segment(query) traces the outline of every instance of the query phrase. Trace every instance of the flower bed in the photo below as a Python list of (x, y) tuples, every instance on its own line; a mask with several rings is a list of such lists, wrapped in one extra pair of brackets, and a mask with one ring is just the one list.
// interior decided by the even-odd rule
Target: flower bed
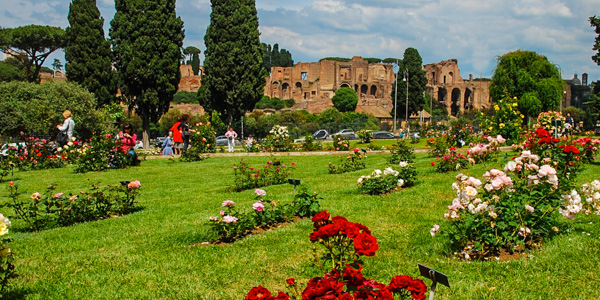
[(489, 144), (480, 143), (472, 146), (467, 153), (467, 157), (475, 163), (483, 163), (487, 162), (491, 160), (496, 160), (499, 151), (498, 146), (506, 141), (500, 134), (495, 138), (490, 136), (487, 137)]
[[(578, 192), (571, 188), (572, 183), (562, 171), (564, 162), (546, 157), (542, 158), (528, 151), (523, 151), (520, 156), (507, 163), (503, 171), (492, 169), (484, 174), (485, 185), (478, 179), (461, 174), (457, 175), (457, 181), (452, 186), (457, 196), (448, 207), (448, 212), (444, 215), (449, 221), (445, 234), (449, 239), (451, 247), (466, 259), (477, 259), (495, 256), (503, 251), (512, 252), (539, 246), (541, 242), (562, 231), (558, 219), (559, 213), (571, 219), (584, 208)], [(600, 182), (595, 181), (581, 188), (586, 197), (587, 209), (588, 213), (597, 211), (600, 195), (597, 191), (600, 186)], [(433, 236), (440, 227), (434, 227), (431, 232)]]
[(181, 160), (186, 162), (199, 161), (206, 159), (207, 157), (202, 154), (213, 153), (215, 152), (216, 138), (216, 133), (213, 127), (210, 122), (204, 123), (201, 122), (196, 124), (190, 130), (191, 133), (190, 138), (190, 145), (187, 150), (185, 154), (181, 156)]
[(71, 225), (77, 223), (102, 219), (117, 215), (123, 215), (133, 212), (138, 209), (135, 199), (141, 185), (139, 181), (129, 182), (125, 181), (117, 185), (111, 185), (101, 188), (98, 183), (92, 185), (88, 191), (82, 191), (78, 194), (71, 194), (67, 195), (61, 192), (55, 192), (56, 185), (49, 186), (44, 194), (36, 192), (30, 195), (29, 200), (18, 201), (20, 194), (16, 185), (11, 185), (9, 197), (13, 200), (7, 205), (14, 209), (15, 218), (25, 221), (25, 230), (38, 230)]
[(467, 169), (469, 166), (469, 162), (467, 158), (463, 154), (458, 152), (455, 147), (450, 147), (445, 154), (437, 157), (437, 167), (436, 163), (432, 162), (431, 165), (436, 167), (436, 171), (440, 173), (444, 173), (452, 171), (457, 171), (461, 169)]
[(371, 174), (362, 176), (358, 179), (357, 184), (360, 192), (364, 194), (375, 195), (380, 195), (395, 191), (396, 190), (403, 187), (410, 187), (415, 185), (417, 181), (416, 172), (416, 168), (410, 165), (406, 162), (400, 162), (398, 170), (388, 167), (383, 172), (378, 169), (374, 170)]
[(10, 244), (12, 240), (8, 235), (9, 231), (8, 229), (11, 225), (10, 220), (4, 216), (5, 215), (0, 214), (0, 299), (5, 295), (5, 289), (10, 279), (17, 277), (15, 270), (14, 259), (14, 255), (10, 248)]
[(338, 174), (364, 169), (365, 167), (366, 154), (361, 153), (359, 149), (355, 148), (352, 152), (345, 156), (339, 155), (340, 161), (339, 165), (335, 165), (331, 162), (329, 162), (329, 174)]
[(314, 229), (310, 236), (310, 241), (319, 244), (319, 248), (315, 247), (314, 263), (325, 275), (310, 279), (306, 284), (297, 283), (293, 277), (286, 280), (288, 293), (281, 291), (274, 295), (267, 289), (261, 286), (253, 287), (246, 296), (244, 300), (276, 300), (293, 299), (297, 300), (338, 299), (350, 300), (355, 299), (388, 299), (424, 299), (427, 288), (422, 280), (405, 275), (394, 276), (388, 285), (366, 278), (362, 273), (363, 267), (362, 256), (373, 257), (379, 248), (377, 240), (369, 228), (362, 224), (350, 222), (344, 217), (338, 216), (331, 218), (329, 212), (323, 211), (312, 217)]
[(294, 196), (294, 200), (292, 204), (281, 204), (266, 197), (266, 191), (259, 189), (255, 189), (256, 201), (252, 206), (252, 212), (240, 212), (234, 202), (230, 200), (225, 200), (222, 204), (223, 208), (217, 216), (210, 217), (210, 223), (211, 229), (208, 235), (207, 239), (213, 242), (232, 242), (251, 233), (254, 229), (267, 229), (284, 222), (292, 221), (294, 217), (311, 217), (317, 213), (320, 209), (319, 198), (317, 193), (311, 193), (307, 187), (301, 186), (299, 192)]
[(126, 168), (128, 165), (128, 159), (126, 154), (122, 150), (120, 140), (116, 139), (110, 134), (94, 134), (87, 145), (82, 146), (81, 153), (78, 158), (75, 168), (76, 172), (81, 173), (93, 171), (101, 171), (109, 169), (115, 169)]
[(258, 188), (271, 185), (282, 184), (286, 182), (288, 177), (294, 169), (295, 163), (291, 162), (291, 167), (289, 167), (280, 160), (267, 161), (263, 168), (258, 168), (252, 167), (245, 161), (241, 159), (240, 163), (234, 166), (233, 168), (235, 176), (235, 180), (233, 188), (236, 191), (240, 191), (253, 188)]

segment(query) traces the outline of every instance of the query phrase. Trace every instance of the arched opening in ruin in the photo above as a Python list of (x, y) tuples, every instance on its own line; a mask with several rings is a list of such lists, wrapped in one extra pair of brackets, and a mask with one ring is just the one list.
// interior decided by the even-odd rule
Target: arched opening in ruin
[(361, 91), (359, 97), (359, 98), (366, 97), (366, 96), (368, 93), (368, 86), (364, 84), (362, 85), (361, 86)]
[(473, 108), (472, 102), (471, 100), (472, 96), (472, 92), (471, 89), (467, 89), (469, 88), (465, 89), (464, 100), (464, 110), (469, 110)]
[(456, 116), (460, 110), (460, 105), (461, 93), (460, 89), (456, 88), (455, 87), (452, 91), (451, 100), (451, 114), (452, 116)]
[(444, 104), (447, 100), (447, 90), (444, 88), (439, 88), (438, 91), (438, 96), (437, 98), (439, 102), (444, 102)]
[(283, 83), (282, 86), (282, 99), (289, 99), (291, 98), (289, 84), (287, 83)]
[(296, 82), (295, 86), (297, 89), (301, 89), (302, 87), (302, 83), (300, 82)]
[(358, 88), (359, 88), (358, 84), (355, 84), (354, 87), (355, 92), (358, 94)]
[(340, 88), (350, 88), (350, 85), (345, 83), (341, 84)]
[(375, 97), (377, 91), (377, 87), (376, 85), (372, 85), (370, 91), (370, 95), (374, 97)]

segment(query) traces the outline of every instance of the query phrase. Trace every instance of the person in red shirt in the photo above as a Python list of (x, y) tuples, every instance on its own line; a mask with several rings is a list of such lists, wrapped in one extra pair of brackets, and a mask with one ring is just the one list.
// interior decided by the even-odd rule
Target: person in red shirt
[(120, 131), (118, 135), (121, 143), (121, 149), (127, 156), (130, 161), (130, 165), (135, 165), (137, 160), (137, 155), (133, 148), (137, 142), (137, 137), (133, 130), (132, 125), (128, 122), (124, 122), (122, 126), (122, 131)]
[(179, 117), (176, 122), (170, 129), (173, 133), (173, 137), (174, 147), (173, 147), (175, 156), (180, 154), (183, 141), (181, 134), (182, 133), (178, 130), (179, 124), (180, 126), (181, 117)]

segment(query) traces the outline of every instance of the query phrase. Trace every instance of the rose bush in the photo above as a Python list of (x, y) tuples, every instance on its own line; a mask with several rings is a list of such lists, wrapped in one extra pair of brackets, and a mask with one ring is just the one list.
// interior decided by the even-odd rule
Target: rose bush
[(202, 123), (204, 122), (199, 122), (190, 128), (191, 135), (190, 136), (190, 144), (185, 154), (181, 156), (181, 160), (188, 162), (196, 161), (200, 161), (206, 159), (207, 157), (202, 155), (208, 153), (214, 153), (216, 148), (216, 133), (213, 127), (210, 122)]
[(340, 160), (339, 165), (335, 165), (331, 162), (329, 162), (329, 174), (338, 174), (364, 169), (365, 167), (366, 154), (362, 153), (357, 147), (347, 155), (343, 156), (341, 155), (339, 156)]
[(314, 263), (325, 275), (312, 278), (305, 284), (297, 283), (293, 277), (286, 280), (288, 291), (287, 293), (281, 291), (274, 295), (267, 289), (261, 286), (253, 287), (246, 296), (244, 300), (281, 300), (285, 299), (306, 300), (329, 299), (364, 300), (424, 299), (427, 288), (422, 280), (405, 275), (394, 276), (387, 285), (365, 277), (362, 272), (363, 264), (361, 257), (365, 256), (370, 257), (374, 256), (379, 248), (377, 240), (369, 228), (362, 224), (350, 222), (344, 217), (338, 216), (331, 218), (327, 211), (321, 211), (312, 218), (314, 228), (309, 237), (311, 242), (319, 244), (320, 248), (315, 248)]
[(475, 163), (484, 163), (491, 160), (496, 160), (499, 152), (499, 145), (507, 141), (499, 134), (496, 138), (489, 136), (486, 137), (488, 144), (479, 143), (471, 146), (471, 147), (467, 153), (467, 157)]
[(252, 167), (245, 161), (241, 159), (240, 163), (233, 167), (235, 179), (233, 190), (240, 191), (252, 188), (258, 188), (273, 185), (286, 183), (288, 178), (291, 174), (295, 167), (295, 163), (293, 161), (289, 167), (281, 161), (279, 160), (268, 161), (262, 168)]
[(414, 162), (415, 155), (414, 152), (414, 147), (408, 146), (404, 140), (398, 139), (394, 145), (390, 148), (391, 156), (388, 160), (388, 163), (395, 165), (403, 161), (411, 163)]
[(8, 227), (12, 225), (9, 219), (2, 214), (0, 214), (0, 298), (5, 295), (6, 287), (9, 281), (17, 276), (15, 270), (14, 259), (14, 255), (10, 248), (10, 244), (12, 240), (8, 235), (9, 231)]
[(448, 152), (437, 157), (437, 166), (432, 161), (431, 165), (436, 167), (436, 171), (440, 173), (444, 173), (452, 171), (457, 171), (461, 169), (467, 169), (470, 165), (468, 160), (466, 156), (459, 152), (457, 150), (455, 147), (451, 147), (446, 151)]
[(363, 175), (358, 179), (357, 183), (360, 193), (372, 195), (381, 195), (398, 189), (404, 187), (410, 187), (415, 185), (417, 181), (416, 172), (416, 168), (407, 162), (400, 162), (398, 170), (387, 166), (383, 171), (378, 169), (374, 170), (370, 175)]

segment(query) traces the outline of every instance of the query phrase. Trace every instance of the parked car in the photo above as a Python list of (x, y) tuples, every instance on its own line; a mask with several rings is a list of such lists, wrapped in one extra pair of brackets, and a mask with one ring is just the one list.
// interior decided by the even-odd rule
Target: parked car
[[(228, 144), (227, 138), (223, 135), (216, 137), (216, 141), (215, 145), (218, 146), (227, 146)], [(241, 144), (240, 141), (236, 140), (234, 140), (234, 146), (237, 146)]]
[(396, 136), (389, 132), (385, 131), (379, 131), (377, 132), (373, 132), (372, 134), (372, 138), (375, 139), (396, 139), (400, 137)]
[(333, 137), (339, 136), (346, 137), (350, 139), (356, 139), (358, 138), (356, 134), (353, 129), (345, 129), (338, 131), (338, 132), (331, 135)]
[(318, 130), (312, 134), (315, 139), (326, 139), (329, 135), (327, 131), (328, 130)]
[[(157, 137), (154, 141), (154, 143), (153, 143), (156, 148), (162, 148), (162, 146), (166, 137)], [(143, 148), (143, 143), (142, 146), (141, 148)], [(137, 149), (138, 149), (138, 148), (134, 148)], [(137, 147), (137, 145), (135, 146)]]

